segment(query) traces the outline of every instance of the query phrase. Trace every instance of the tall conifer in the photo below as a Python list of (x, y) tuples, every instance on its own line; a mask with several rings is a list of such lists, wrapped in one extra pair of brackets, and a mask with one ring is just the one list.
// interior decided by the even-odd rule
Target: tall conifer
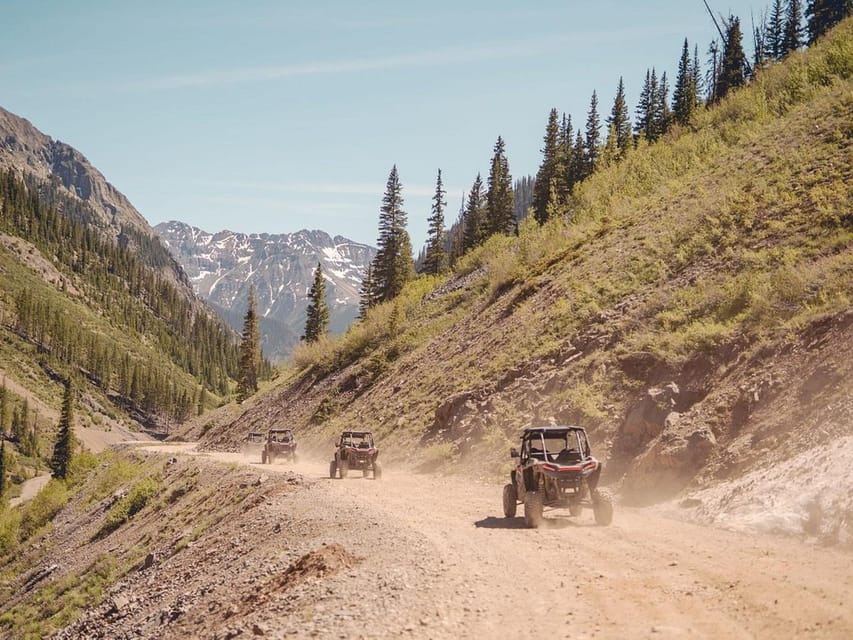
[(787, 0), (787, 6), (785, 16), (782, 45), (782, 54), (783, 56), (800, 48), (803, 42), (802, 15), (802, 7), (801, 0)]
[(585, 142), (588, 166), (587, 175), (591, 175), (597, 168), (601, 152), (601, 123), (598, 108), (598, 100), (596, 91), (593, 91), (590, 101), (590, 107), (587, 116)]
[(558, 113), (556, 108), (552, 108), (549, 115), (544, 137), (543, 136), (544, 145), (542, 149), (543, 158), (536, 176), (536, 181), (534, 189), (533, 205), (534, 217), (542, 225), (548, 218), (547, 209), (550, 197), (551, 184), (558, 174), (558, 160), (560, 137), (560, 129), (558, 119)]
[(369, 310), (377, 303), (377, 299), (373, 277), (373, 265), (371, 262), (367, 267), (360, 288), (360, 295), (358, 319), (363, 320), (365, 319)]
[(402, 188), (395, 164), (389, 175), (380, 211), (379, 225), (378, 250), (373, 262), (372, 274), (376, 301), (383, 302), (395, 298), (414, 274), (411, 245), (407, 229), (407, 214), (403, 208)]
[(250, 396), (258, 391), (258, 379), (261, 356), (260, 351), (260, 343), (259, 320), (257, 316), (254, 287), (250, 286), (239, 351), (240, 357), (237, 391), (237, 401), (241, 403)]
[(687, 125), (690, 121), (696, 105), (695, 90), (691, 65), (688, 41), (685, 37), (678, 67), (676, 81), (673, 93), (673, 102), (672, 111), (675, 122), (682, 125)]
[(808, 0), (805, 13), (807, 20), (808, 45), (814, 44), (818, 38), (835, 25), (853, 12), (853, 0)]
[(469, 193), (465, 209), (463, 220), (463, 237), (462, 241), (463, 253), (467, 252), (482, 243), (485, 237), (484, 208), (484, 195), (481, 175), (478, 173)]
[(717, 81), (716, 92), (716, 99), (719, 100), (725, 97), (729, 91), (745, 84), (746, 57), (742, 45), (742, 35), (739, 18), (730, 16), (726, 37), (725, 47), (720, 67), (720, 73)]
[(615, 137), (615, 145), (622, 154), (626, 151), (632, 141), (631, 130), (631, 125), (628, 112), (628, 107), (626, 99), (623, 78), (620, 77), (615, 98), (610, 115), (607, 119), (606, 124), (614, 130), (612, 132)]
[(326, 300), (325, 280), (320, 261), (314, 272), (313, 282), (308, 294), (309, 302), (306, 312), (306, 323), (302, 339), (308, 343), (316, 342), (327, 333), (329, 321), (329, 310)]
[(669, 86), (666, 71), (661, 76), (655, 96), (656, 100), (654, 104), (654, 119), (653, 126), (655, 139), (661, 137), (668, 131), (671, 120), (671, 114), (669, 106)]
[(777, 60), (781, 59), (784, 54), (783, 44), (784, 40), (784, 0), (773, 0), (768, 18), (766, 31), (767, 35), (767, 52), (773, 59)]
[(428, 236), (426, 253), (423, 263), (423, 271), (428, 274), (437, 275), (446, 271), (448, 267), (448, 253), (446, 247), (446, 235), (444, 212), (447, 205), (445, 199), (446, 193), (443, 186), (440, 168), (437, 175), (435, 192), (432, 199), (432, 208), (431, 215), (428, 220)]
[(516, 232), (517, 226), (514, 214), (512, 180), (506, 155), (504, 141), (499, 135), (494, 147), (488, 180), (488, 187), (486, 195), (486, 209), (485, 218), (487, 234), (490, 235), (499, 233), (512, 234)]
[(68, 474), (73, 452), (73, 415), (74, 411), (73, 400), (73, 387), (70, 377), (66, 380), (57, 438), (50, 463), (53, 478), (65, 479)]

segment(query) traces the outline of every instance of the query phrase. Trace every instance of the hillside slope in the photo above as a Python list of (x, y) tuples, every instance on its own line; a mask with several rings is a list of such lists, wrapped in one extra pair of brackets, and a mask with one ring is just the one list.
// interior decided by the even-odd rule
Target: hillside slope
[[(181, 269), (135, 209), (78, 152), (41, 134), (23, 119), (0, 111), (0, 401), (0, 436), (9, 441), (14, 496), (20, 482), (43, 469), (52, 448), (64, 380), (74, 380), (80, 441), (89, 443), (115, 441), (115, 433), (146, 429), (162, 433), (190, 414), (209, 407), (230, 393), (230, 381), (236, 370), (236, 335), (195, 296)], [(75, 178), (67, 183), (67, 171)]]
[[(207, 418), (187, 431), (188, 436), (204, 432), (206, 447), (233, 449), (246, 431), (280, 423), (297, 428), (302, 438), (327, 450), (333, 433), (355, 425), (373, 428), (382, 442), (384, 458), (425, 469), (478, 469), (490, 475), (508, 469), (506, 452), (522, 425), (549, 420), (587, 425), (599, 456), (607, 460), (607, 480), (630, 503), (656, 502), (779, 465), (797, 455), (845, 445), (853, 429), (853, 382), (851, 376), (853, 261), (853, 21), (847, 20), (816, 46), (762, 72), (749, 87), (699, 115), (690, 130), (676, 130), (654, 146), (643, 146), (577, 187), (569, 211), (541, 228), (526, 220), (518, 238), (497, 237), (465, 257), (445, 282), (423, 279), (411, 284), (398, 300), (378, 308), (340, 340), (299, 351), (292, 375), (273, 391), (248, 403), (240, 418)], [(843, 481), (822, 491), (801, 489), (798, 524), (832, 542), (853, 538), (845, 513), (853, 506)], [(754, 483), (750, 488), (758, 502), (772, 494), (769, 484)]]

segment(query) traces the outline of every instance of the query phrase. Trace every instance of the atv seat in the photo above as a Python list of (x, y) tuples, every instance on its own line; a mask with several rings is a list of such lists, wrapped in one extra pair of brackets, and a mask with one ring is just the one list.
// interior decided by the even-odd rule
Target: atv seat
[(529, 451), (530, 458), (539, 459), (537, 460), (547, 461), (546, 453), (539, 449), (535, 448), (531, 448)]
[(581, 461), (581, 456), (580, 452), (575, 449), (564, 449), (554, 456), (553, 461), (557, 463), (563, 464)]

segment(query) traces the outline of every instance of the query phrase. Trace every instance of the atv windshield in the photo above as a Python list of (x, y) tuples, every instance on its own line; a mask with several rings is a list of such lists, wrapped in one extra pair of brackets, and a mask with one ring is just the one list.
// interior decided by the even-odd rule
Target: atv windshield
[(581, 449), (576, 431), (570, 430), (563, 432), (541, 432), (530, 435), (526, 443), (528, 456), (542, 461), (564, 463), (575, 462), (581, 459)]
[(280, 443), (287, 443), (291, 442), (292, 438), (292, 433), (289, 431), (282, 432), (270, 432), (270, 441)]
[(344, 435), (341, 442), (342, 446), (348, 447), (352, 447), (360, 449), (369, 449), (373, 447), (373, 440), (371, 434), (361, 433), (353, 433)]

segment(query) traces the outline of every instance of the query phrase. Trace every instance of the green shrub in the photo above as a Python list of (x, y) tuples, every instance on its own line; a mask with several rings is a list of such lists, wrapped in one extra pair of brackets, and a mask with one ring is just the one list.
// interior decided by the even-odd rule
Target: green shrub
[(70, 497), (70, 493), (65, 482), (52, 478), (31, 502), (25, 504), (22, 510), (20, 530), (20, 540), (25, 540), (29, 538), (51, 520), (67, 503)]
[(116, 503), (110, 510), (103, 525), (95, 537), (101, 537), (114, 531), (144, 508), (151, 498), (158, 494), (160, 489), (159, 482), (154, 478), (148, 477), (141, 480), (131, 488), (127, 495)]

